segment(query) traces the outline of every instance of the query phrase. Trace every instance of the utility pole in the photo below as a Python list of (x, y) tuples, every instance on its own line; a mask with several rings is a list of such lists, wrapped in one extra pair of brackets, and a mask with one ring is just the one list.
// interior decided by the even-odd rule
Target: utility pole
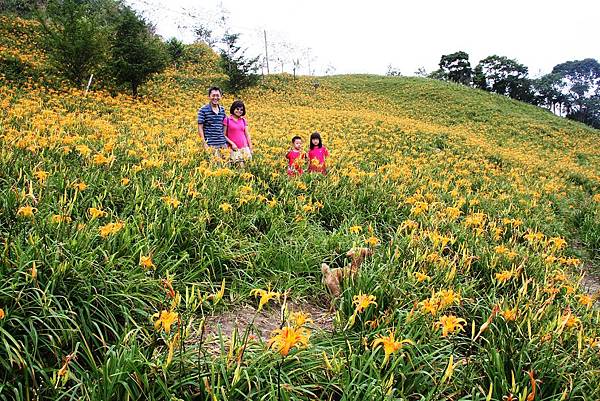
[(266, 30), (264, 30), (265, 51), (265, 56), (266, 64), (267, 74), (269, 74), (268, 53), (267, 38)]

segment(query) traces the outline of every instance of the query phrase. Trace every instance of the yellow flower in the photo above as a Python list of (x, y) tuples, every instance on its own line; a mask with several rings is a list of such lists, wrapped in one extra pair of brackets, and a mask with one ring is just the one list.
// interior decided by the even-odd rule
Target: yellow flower
[(163, 310), (159, 313), (155, 313), (152, 318), (155, 319), (154, 326), (156, 330), (164, 329), (164, 331), (169, 335), (171, 327), (178, 319), (178, 313), (171, 311)]
[(505, 270), (499, 273), (496, 273), (495, 276), (496, 279), (499, 283), (503, 283), (507, 281), (513, 277), (513, 273), (514, 272)]
[(375, 303), (376, 297), (373, 295), (361, 294), (363, 293), (361, 291), (359, 294), (353, 297), (353, 304), (355, 305), (357, 313), (361, 313), (368, 307), (372, 304), (377, 305), (376, 301)]
[(288, 355), (291, 349), (295, 347), (299, 348), (308, 346), (308, 343), (310, 335), (310, 331), (302, 327), (294, 327), (286, 326), (281, 329), (277, 329), (272, 332), (271, 338), (268, 342), (268, 348), (272, 347), (284, 357)]
[(430, 281), (431, 279), (431, 277), (426, 274), (419, 272), (415, 272), (415, 276), (418, 282), (420, 283), (424, 281)]
[(256, 297), (260, 297), (260, 300), (259, 305), (257, 311), (258, 311), (262, 310), (263, 306), (269, 302), (270, 300), (275, 298), (279, 299), (281, 294), (277, 292), (272, 292), (269, 287), (269, 289), (265, 290), (261, 289), (255, 289), (251, 290), (250, 295), (252, 295)]
[(121, 185), (124, 186), (128, 185), (130, 183), (130, 179), (126, 177), (125, 177), (121, 179)]
[(421, 306), (423, 310), (424, 313), (430, 313), (433, 317), (437, 314), (439, 307), (439, 303), (437, 300), (433, 299), (425, 299), (427, 300), (421, 302)]
[(88, 186), (85, 182), (81, 181), (82, 182), (75, 183), (72, 185), (74, 189), (75, 189), (81, 192), (88, 188)]
[(111, 156), (107, 157), (101, 154), (96, 154), (93, 158), (93, 160), (94, 164), (101, 165), (105, 165), (109, 164), (114, 160), (114, 156)]
[(151, 256), (144, 256), (140, 255), (140, 258), (139, 265), (146, 269), (156, 268), (151, 258)]
[(587, 295), (579, 295), (578, 297), (579, 303), (589, 309), (591, 307), (592, 307), (594, 301), (592, 297), (591, 296), (586, 294)]
[(100, 234), (103, 238), (105, 238), (111, 234), (115, 234), (123, 228), (124, 224), (123, 222), (119, 222), (115, 223), (110, 223), (106, 225), (99, 228)]
[(103, 217), (107, 215), (107, 212), (97, 208), (91, 207), (92, 208), (88, 208), (88, 213), (92, 218), (93, 219)]
[(558, 237), (554, 237), (549, 239), (549, 243), (552, 244), (554, 249), (558, 250), (563, 249), (566, 245), (567, 243), (565, 239)]
[(436, 295), (439, 300), (440, 306), (441, 308), (445, 308), (455, 303), (459, 303), (461, 299), (460, 293), (451, 289), (449, 290), (442, 290), (438, 293)]
[(302, 311), (297, 311), (299, 312), (294, 312), (290, 314), (289, 319), (290, 323), (295, 327), (301, 327), (305, 325), (313, 322), (313, 321), (310, 317), (310, 315)]
[(372, 236), (366, 239), (365, 238), (365, 243), (370, 246), (373, 247), (379, 244), (380, 241), (377, 237), (373, 236)]
[(593, 201), (600, 203), (600, 193), (596, 194), (593, 197)]
[(277, 204), (277, 200), (275, 199), (270, 199), (272, 200), (268, 200), (266, 201), (267, 205), (271, 208), (274, 208)]
[(34, 175), (38, 180), (39, 181), (43, 183), (47, 178), (49, 175), (49, 173), (48, 172), (39, 170), (39, 171), (34, 172)]
[(357, 234), (361, 232), (362, 232), (362, 226), (358, 225), (354, 225), (349, 228), (349, 232), (353, 234)]
[(570, 313), (566, 314), (568, 315), (563, 316), (563, 322), (564, 326), (568, 328), (572, 328), (580, 325), (580, 320), (578, 317), (574, 316)]
[(30, 206), (22, 206), (24, 207), (20, 207), (17, 212), (17, 216), (26, 217), (33, 217), (34, 214), (37, 209)]
[(440, 317), (439, 321), (434, 324), (436, 328), (442, 327), (442, 336), (447, 337), (448, 335), (458, 331), (464, 330), (464, 325), (466, 321), (453, 315), (444, 315)]
[(91, 154), (91, 150), (88, 146), (81, 144), (83, 145), (78, 145), (74, 148), (83, 156), (86, 157), (90, 155)]
[(1, 307), (0, 310), (0, 320), (4, 319), (5, 315), (5, 313), (3, 309)]
[(447, 209), (446, 207), (445, 213), (450, 219), (454, 220), (458, 218), (462, 213), (463, 212), (459, 209), (455, 207), (448, 207)]
[(225, 213), (229, 213), (232, 209), (232, 205), (228, 203), (223, 203), (218, 207)]
[(383, 365), (384, 365), (388, 362), (390, 355), (397, 351), (401, 349), (404, 344), (413, 344), (413, 342), (407, 339), (399, 341), (396, 341), (395, 336), (395, 330), (390, 330), (388, 336), (381, 336), (373, 341), (372, 346), (374, 350), (382, 344), (385, 354)]
[(506, 309), (501, 312), (501, 314), (506, 321), (515, 321), (517, 317), (517, 313), (518, 311), (516, 305), (514, 308), (510, 309)]
[(71, 217), (66, 215), (53, 215), (51, 218), (52, 223), (58, 224), (63, 222), (67, 223), (71, 221)]
[(173, 207), (174, 208), (178, 208), (178, 207), (181, 203), (180, 201), (173, 197), (167, 196), (165, 196), (161, 198), (166, 204)]
[(405, 220), (400, 227), (400, 231), (408, 230), (412, 231), (418, 228), (419, 227), (419, 223), (415, 221), (411, 220)]

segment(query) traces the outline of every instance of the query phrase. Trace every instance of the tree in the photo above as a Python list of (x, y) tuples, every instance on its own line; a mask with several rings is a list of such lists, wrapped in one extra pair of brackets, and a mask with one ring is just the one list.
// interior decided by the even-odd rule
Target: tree
[(600, 93), (600, 64), (596, 59), (589, 58), (584, 60), (570, 61), (556, 65), (551, 72), (559, 76), (564, 87), (564, 91), (568, 93), (567, 110), (567, 117), (586, 123), (593, 123), (594, 108), (596, 104), (596, 100)]
[(448, 80), (466, 85), (470, 85), (471, 83), (472, 72), (468, 54), (462, 50), (454, 53), (446, 55), (442, 55), (439, 64), (440, 69)]
[(135, 98), (138, 93), (138, 87), (143, 83), (153, 74), (161, 71), (166, 67), (168, 59), (168, 53), (163, 42), (151, 32), (150, 28), (143, 19), (138, 16), (132, 9), (125, 6), (116, 30), (115, 40), (112, 46), (112, 61), (115, 77), (119, 84), (129, 84)]
[(213, 36), (213, 31), (207, 26), (203, 24), (199, 24), (194, 28), (194, 32), (196, 39), (207, 44), (210, 47), (214, 47), (218, 42)]
[(38, 17), (41, 23), (44, 42), (54, 66), (69, 80), (78, 85), (82, 84), (93, 71), (102, 63), (106, 61), (108, 46), (107, 40), (109, 28), (105, 22), (101, 21), (100, 14), (97, 9), (91, 1), (65, 0), (50, 0), (44, 10), (40, 10)]
[(183, 43), (177, 39), (173, 37), (166, 42), (166, 48), (170, 56), (172, 62), (176, 64), (181, 58), (184, 54), (185, 47)]
[(534, 102), (534, 97), (531, 88), (531, 83), (528, 77), (528, 68), (515, 60), (502, 56), (492, 55), (480, 61), (475, 69), (473, 80), (474, 85), (479, 88), (487, 91), (507, 96), (521, 101)]
[(567, 94), (565, 92), (565, 87), (560, 74), (554, 73), (549, 73), (533, 81), (532, 82), (532, 90), (534, 95), (537, 99), (536, 104), (547, 107), (555, 114), (562, 115), (562, 111), (567, 102), (568, 98)]
[(220, 63), (223, 70), (228, 77), (227, 86), (227, 90), (237, 94), (241, 90), (254, 85), (258, 82), (259, 77), (256, 73), (258, 69), (258, 63), (259, 57), (248, 59), (245, 56), (245, 52), (237, 43), (239, 38), (239, 34), (226, 33), (223, 39), (223, 43), (224, 47), (220, 50), (221, 59)]
[(429, 76), (429, 75), (426, 70), (424, 66), (420, 66), (414, 73), (414, 75), (420, 77), (425, 78)]
[(392, 66), (392, 64), (389, 64), (386, 72), (386, 76), (398, 77), (402, 75), (400, 69)]

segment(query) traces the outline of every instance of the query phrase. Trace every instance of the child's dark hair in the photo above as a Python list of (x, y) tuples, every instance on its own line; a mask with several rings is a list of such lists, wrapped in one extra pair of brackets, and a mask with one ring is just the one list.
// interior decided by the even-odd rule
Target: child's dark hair
[(299, 136), (297, 135), (293, 137), (291, 141), (292, 145), (296, 140), (301, 140), (303, 139)]
[[(324, 145), (322, 145), (322, 140), (320, 135), (319, 132), (315, 132), (311, 134), (310, 139), (310, 148), (311, 150), (316, 146), (320, 148)], [(319, 141), (318, 145), (314, 145), (312, 142), (313, 139), (318, 139)]]
[(242, 116), (245, 116), (246, 112), (244, 103), (240, 100), (237, 100), (233, 102), (230, 108), (230, 114), (234, 115), (234, 110), (237, 108), (241, 108), (242, 110)]
[(213, 91), (218, 91), (222, 96), (222, 91), (219, 87), (215, 86), (211, 87), (210, 87), (208, 91), (208, 96), (210, 96)]

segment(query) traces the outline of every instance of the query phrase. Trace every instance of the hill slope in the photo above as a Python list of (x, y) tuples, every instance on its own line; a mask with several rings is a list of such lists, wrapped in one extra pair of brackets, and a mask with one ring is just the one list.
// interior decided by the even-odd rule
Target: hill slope
[[(209, 76), (191, 76), (187, 68), (169, 71), (153, 80), (141, 99), (68, 89), (51, 90), (35, 83), (19, 86), (3, 82), (1, 94), (0, 235), (2, 239), (0, 301), (0, 397), (4, 399), (62, 398), (111, 399), (275, 399), (377, 399), (599, 399), (600, 315), (575, 279), (585, 257), (592, 260), (600, 245), (600, 150), (597, 131), (553, 116), (540, 109), (464, 87), (424, 79), (345, 76), (318, 78), (267, 77), (261, 85), (243, 94), (255, 147), (254, 159), (244, 171), (214, 161), (198, 141), (195, 114), (206, 98), (205, 89), (189, 85), (211, 81)], [(334, 331), (326, 330), (294, 313), (303, 304), (321, 311), (329, 309), (329, 299), (321, 280), (321, 262), (340, 268), (352, 261), (345, 253), (354, 246), (373, 250), (355, 276), (342, 280), (343, 295), (332, 302)], [(304, 138), (318, 129), (331, 153), (328, 175), (286, 176), (284, 155), (294, 134)], [(247, 319), (255, 324), (234, 335), (215, 326), (230, 311), (243, 310), (246, 304), (261, 309)], [(266, 342), (265, 321), (284, 328)], [(226, 109), (233, 99), (225, 96)]]

